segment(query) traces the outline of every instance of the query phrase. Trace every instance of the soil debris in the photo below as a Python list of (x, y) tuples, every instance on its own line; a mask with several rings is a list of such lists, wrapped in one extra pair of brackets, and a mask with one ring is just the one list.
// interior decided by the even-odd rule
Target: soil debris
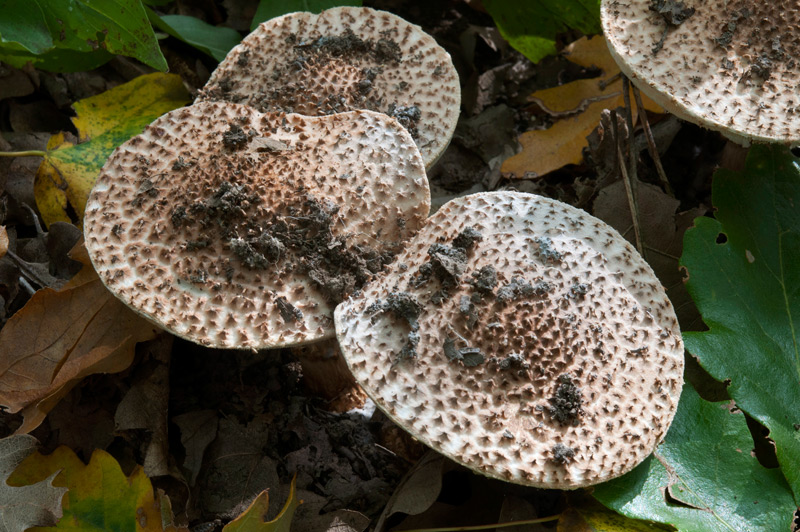
[(283, 320), (286, 323), (294, 322), (303, 320), (303, 313), (289, 302), (285, 297), (281, 296), (276, 299), (276, 304)]
[(522, 298), (543, 295), (551, 290), (552, 286), (548, 283), (544, 281), (540, 281), (533, 285), (516, 275), (508, 284), (498, 289), (496, 296), (498, 302), (503, 303), (517, 300)]
[(481, 241), (483, 237), (481, 233), (477, 231), (474, 227), (471, 226), (466, 228), (455, 237), (452, 243), (453, 247), (463, 249), (467, 251), (471, 250), (475, 243)]
[[(448, 336), (444, 342), (443, 350), (445, 355), (450, 362), (460, 362), (466, 367), (474, 367), (480, 365), (485, 361), (485, 357), (480, 348), (467, 346), (462, 348), (456, 348), (455, 344), (456, 340)], [(466, 342), (465, 338), (458, 336), (461, 341)]]
[(552, 460), (556, 463), (560, 465), (564, 465), (570, 462), (574, 458), (575, 454), (575, 450), (563, 444), (559, 443), (554, 446), (552, 450), (553, 456)]
[(223, 144), (227, 147), (233, 149), (239, 149), (246, 145), (250, 137), (243, 131), (241, 127), (235, 124), (230, 124), (229, 130), (223, 133)]
[(546, 261), (558, 262), (562, 260), (562, 254), (553, 247), (552, 239), (548, 237), (538, 237), (533, 240), (539, 245), (538, 254)]
[(547, 409), (551, 417), (561, 424), (571, 424), (577, 426), (579, 418), (584, 412), (581, 406), (583, 401), (581, 388), (577, 386), (569, 374), (563, 374), (558, 378), (559, 384), (554, 395), (549, 399), (550, 405)]
[(395, 359), (395, 363), (405, 360), (416, 358), (417, 354), (416, 348), (420, 340), (418, 319), (422, 311), (422, 307), (416, 297), (406, 292), (391, 292), (385, 302), (378, 300), (367, 307), (365, 311), (368, 313), (389, 312), (397, 318), (405, 321), (411, 329), (407, 336), (407, 340)]
[(496, 269), (492, 266), (488, 265), (471, 274), (473, 278), (470, 282), (475, 289), (480, 295), (485, 296), (493, 293), (494, 288), (497, 286), (498, 282)]
[(468, 227), (454, 238), (451, 245), (435, 243), (428, 249), (429, 261), (420, 266), (418, 274), (412, 282), (415, 287), (423, 286), (432, 276), (440, 281), (441, 289), (433, 294), (432, 300), (435, 304), (439, 304), (449, 297), (449, 290), (458, 285), (461, 277), (465, 272), (467, 264), (467, 252), (473, 247), (475, 242), (482, 238), (481, 234), (472, 227)]
[(478, 320), (478, 316), (475, 305), (471, 297), (464, 294), (460, 299), (459, 304), (459, 310), (462, 316), (464, 316), (466, 320), (466, 325), (469, 330), (473, 329), (475, 324)]
[(659, 41), (652, 47), (652, 54), (656, 55), (663, 47), (669, 29), (679, 26), (695, 13), (695, 8), (686, 6), (684, 2), (673, 0), (651, 0), (649, 9), (657, 13), (664, 21), (666, 25)]

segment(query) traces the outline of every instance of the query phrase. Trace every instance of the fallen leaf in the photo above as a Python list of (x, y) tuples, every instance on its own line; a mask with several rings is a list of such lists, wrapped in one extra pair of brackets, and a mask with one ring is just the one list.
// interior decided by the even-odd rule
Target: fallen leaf
[(174, 336), (165, 333), (141, 346), (139, 352), (144, 353), (133, 372), (133, 383), (120, 401), (115, 414), (116, 433), (123, 431), (143, 431), (145, 437), (134, 438), (140, 442), (140, 452), (143, 457), (143, 468), (146, 475), (153, 477), (170, 475), (167, 428), (168, 424), (167, 415), (169, 403), (169, 364)]
[(109, 454), (101, 450), (95, 450), (88, 464), (84, 464), (71, 449), (61, 446), (48, 456), (37, 452), (27, 457), (17, 468), (9, 479), (10, 484), (24, 486), (55, 475), (53, 485), (67, 488), (67, 493), (63, 500), (63, 516), (54, 527), (36, 529), (41, 532), (63, 530), (68, 530), (85, 532), (134, 530), (144, 532), (178, 532), (173, 526), (163, 527), (160, 498), (156, 500), (150, 479), (145, 475), (142, 468), (138, 466), (126, 477), (117, 461)]
[(22, 412), (24, 420), (17, 433), (26, 433), (36, 428), (60, 399), (85, 376), (97, 373), (114, 373), (126, 369), (132, 362), (136, 343), (154, 338), (156, 333), (155, 327), (129, 309), (106, 289), (92, 267), (84, 247), (80, 245), (73, 250), (73, 258), (84, 264), (80, 272), (59, 290), (47, 288), (37, 291), (23, 308), (11, 317), (0, 332), (0, 405), (4, 405), (11, 413)]
[[(639, 209), (641, 237), (645, 248), (645, 257), (664, 287), (670, 300), (675, 308), (682, 330), (686, 330), (699, 319), (699, 314), (686, 289), (678, 262), (683, 248), (683, 235), (695, 218), (705, 212), (705, 208), (697, 208), (684, 212), (677, 212), (681, 201), (667, 195), (659, 187), (645, 183), (639, 183), (637, 201)], [(624, 182), (618, 181), (600, 190), (594, 203), (593, 214), (613, 227), (635, 246), (635, 240), (632, 219)]]
[[(36, 202), (43, 219), (47, 225), (57, 221), (73, 222), (82, 220), (87, 198), (105, 161), (115, 148), (143, 130), (145, 126), (161, 115), (188, 102), (190, 97), (178, 75), (155, 73), (141, 76), (101, 94), (77, 102), (72, 106), (77, 115), (72, 120), (79, 134), (79, 144), (74, 144), (66, 140), (63, 133), (55, 134), (48, 142), (45, 156), (38, 170), (34, 186)], [(70, 211), (74, 212), (78, 220), (71, 220)]]
[(189, 485), (194, 486), (203, 463), (203, 456), (207, 447), (217, 437), (218, 423), (217, 411), (213, 410), (201, 410), (189, 412), (175, 417), (171, 420), (179, 427), (181, 442), (185, 450), (185, 458), (182, 466), (190, 472)]
[(269, 507), (268, 489), (261, 492), (243, 513), (224, 527), (222, 532), (290, 532), (292, 519), (297, 508), (303, 501), (295, 497), (295, 478), (293, 478), (290, 487), (288, 498), (280, 513), (272, 521), (266, 521)]
[[(598, 124), (603, 109), (613, 109), (624, 105), (621, 79), (616, 79), (604, 86), (600, 84), (610, 80), (619, 73), (619, 69), (608, 51), (605, 39), (601, 35), (589, 39), (585, 37), (570, 44), (564, 51), (570, 61), (584, 67), (597, 67), (600, 71), (599, 78), (581, 79), (556, 87), (534, 92), (528, 99), (535, 102), (546, 112), (558, 120), (548, 129), (523, 132), (519, 139), (521, 152), (505, 160), (501, 168), (502, 172), (517, 178), (529, 178), (543, 175), (569, 164), (579, 164), (582, 160), (582, 150), (587, 144), (586, 138)], [(642, 94), (644, 107), (650, 111), (664, 112), (658, 105)]]
[(25, 458), (34, 453), (39, 443), (34, 437), (27, 435), (15, 435), (0, 440), (0, 532), (22, 532), (33, 526), (45, 526), (55, 524), (62, 514), (61, 501), (66, 489), (52, 486), (55, 473), (24, 486), (14, 486), (7, 484), (6, 480)]
[(8, 251), (9, 241), (8, 235), (5, 226), (0, 226), (0, 258), (6, 255), (7, 251)]

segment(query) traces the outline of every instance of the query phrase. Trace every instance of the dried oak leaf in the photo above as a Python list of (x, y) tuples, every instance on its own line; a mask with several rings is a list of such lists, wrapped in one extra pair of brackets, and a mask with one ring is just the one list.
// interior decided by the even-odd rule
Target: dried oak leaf
[(54, 476), (53, 485), (67, 488), (67, 493), (63, 500), (63, 516), (54, 527), (39, 530), (78, 530), (85, 532), (119, 530), (135, 530), (143, 532), (189, 532), (186, 528), (180, 529), (164, 525), (162, 520), (171, 521), (170, 515), (162, 515), (162, 498), (156, 499), (150, 479), (145, 475), (142, 468), (137, 466), (127, 478), (117, 461), (109, 454), (101, 450), (94, 451), (88, 464), (84, 464), (71, 449), (61, 446), (48, 456), (37, 452), (27, 457), (16, 469), (9, 479), (9, 484), (23, 486)]
[(44, 526), (54, 524), (62, 514), (61, 501), (66, 489), (53, 486), (54, 473), (24, 486), (14, 486), (7, 484), (6, 480), (23, 460), (34, 452), (39, 443), (36, 439), (28, 435), (15, 435), (0, 440), (0, 532), (21, 532), (35, 526)]
[[(610, 54), (605, 39), (599, 35), (590, 39), (582, 38), (569, 45), (563, 52), (570, 61), (584, 67), (597, 67), (600, 71), (600, 77), (576, 80), (557, 87), (537, 91), (530, 95), (529, 100), (537, 104), (556, 121), (549, 129), (526, 131), (519, 136), (521, 152), (504, 161), (500, 171), (515, 178), (529, 178), (543, 175), (569, 164), (579, 164), (582, 160), (582, 150), (587, 144), (586, 138), (597, 125), (603, 109), (614, 109), (624, 105), (621, 79), (613, 79), (619, 73), (619, 69)], [(643, 104), (646, 109), (656, 112), (664, 111), (643, 94)], [(608, 85), (603, 83), (612, 80)]]
[(80, 272), (59, 290), (47, 288), (37, 291), (26, 305), (10, 318), (0, 333), (0, 403), (12, 413), (22, 412), (24, 420), (17, 433), (26, 433), (36, 428), (60, 399), (83, 378), (91, 374), (121, 372), (132, 363), (136, 343), (154, 338), (158, 329), (129, 309), (106, 289), (92, 267), (84, 247), (80, 244), (72, 250), (72, 258), (84, 264)]

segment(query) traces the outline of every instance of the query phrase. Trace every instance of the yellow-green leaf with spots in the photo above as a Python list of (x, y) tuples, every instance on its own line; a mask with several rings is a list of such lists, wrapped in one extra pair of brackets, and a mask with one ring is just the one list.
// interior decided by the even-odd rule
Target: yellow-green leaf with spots
[(595, 501), (584, 498), (579, 505), (569, 508), (562, 513), (558, 521), (557, 532), (670, 532), (676, 529), (662, 524), (629, 518), (604, 507)]
[(139, 466), (135, 467), (132, 473), (126, 477), (117, 461), (109, 454), (101, 450), (95, 450), (88, 464), (84, 464), (69, 448), (61, 446), (48, 456), (37, 452), (27, 457), (7, 480), (8, 485), (21, 486), (33, 484), (49, 477), (58, 471), (52, 485), (68, 488), (62, 501), (63, 515), (55, 527), (34, 528), (28, 531), (55, 531), (66, 530), (86, 532), (100, 531), (109, 532), (179, 532), (175, 527), (163, 526), (160, 504), (155, 497), (150, 480)]
[(104, 163), (116, 147), (142, 131), (144, 127), (161, 115), (190, 101), (190, 96), (178, 75), (155, 73), (141, 76), (101, 94), (76, 102), (73, 106), (77, 116), (72, 119), (78, 131), (79, 143), (73, 144), (65, 140), (63, 134), (54, 135), (50, 140), (42, 163), (37, 173), (35, 184), (35, 196), (40, 212), (48, 225), (56, 221), (62, 221), (81, 224), (88, 196)]

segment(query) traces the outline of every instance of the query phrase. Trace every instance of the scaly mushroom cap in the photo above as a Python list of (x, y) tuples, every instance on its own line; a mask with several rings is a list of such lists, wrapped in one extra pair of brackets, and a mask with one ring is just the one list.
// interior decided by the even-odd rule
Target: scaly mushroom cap
[(418, 27), (390, 13), (357, 7), (340, 7), (324, 11), (318, 15), (306, 12), (292, 13), (264, 22), (231, 51), (215, 71), (198, 97), (198, 101), (229, 101), (250, 105), (261, 111), (293, 112), (313, 116), (363, 109), (385, 113), (396, 118), (414, 137), (426, 166), (430, 168), (447, 146), (455, 128), (460, 109), (460, 89), (458, 76), (448, 53)]
[(412, 138), (395, 120), (375, 112), (359, 111), (322, 117), (260, 113), (246, 106), (227, 103), (203, 103), (169, 112), (119, 148), (108, 159), (89, 198), (84, 221), (86, 245), (94, 265), (106, 287), (132, 308), (178, 336), (209, 346), (253, 349), (306, 343), (333, 336), (333, 306), (382, 268), (401, 248), (400, 244), (422, 225), (429, 211), (430, 197), (423, 164)]
[(602, 25), (612, 54), (623, 72), (646, 94), (673, 114), (707, 128), (719, 131), (740, 143), (747, 144), (751, 141), (794, 143), (800, 142), (800, 95), (796, 92), (800, 81), (800, 38), (796, 29), (800, 23), (800, 4), (796, 2), (768, 2), (753, 0), (726, 0), (670, 2), (659, 0), (603, 0), (601, 6)]
[(337, 337), (345, 357), (358, 382), (389, 417), (432, 448), (485, 475), (536, 487), (571, 489), (605, 481), (629, 471), (650, 454), (665, 435), (676, 410), (682, 385), (683, 343), (672, 306), (649, 266), (615, 230), (584, 212), (553, 200), (516, 192), (480, 193), (451, 201), (434, 214), (387, 271), (378, 276), (363, 291), (340, 304), (335, 311)]

